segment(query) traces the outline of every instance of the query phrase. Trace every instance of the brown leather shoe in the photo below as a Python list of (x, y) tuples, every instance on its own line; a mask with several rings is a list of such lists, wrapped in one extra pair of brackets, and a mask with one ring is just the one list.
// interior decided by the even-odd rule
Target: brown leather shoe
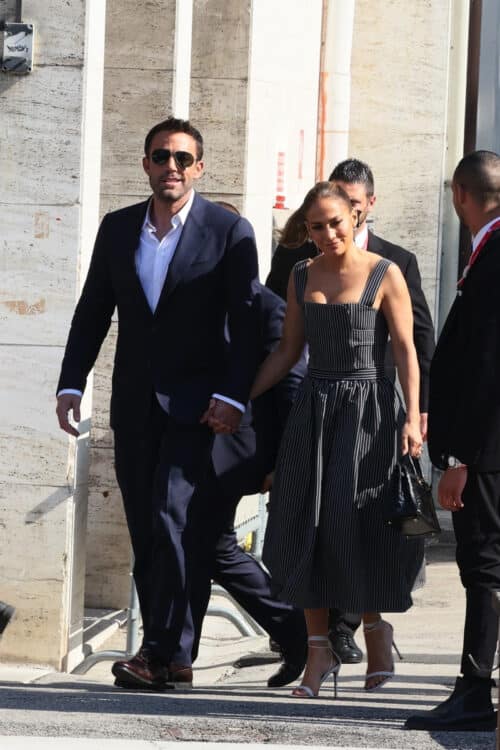
[(149, 653), (146, 649), (141, 648), (135, 656), (128, 660), (122, 660), (115, 662), (112, 666), (112, 673), (117, 679), (117, 685), (125, 687), (145, 687), (151, 689), (168, 689), (168, 681), (169, 672), (167, 667), (158, 663)]
[(168, 683), (173, 685), (177, 689), (192, 689), (193, 685), (193, 674), (192, 667), (180, 665), (171, 662), (168, 669)]

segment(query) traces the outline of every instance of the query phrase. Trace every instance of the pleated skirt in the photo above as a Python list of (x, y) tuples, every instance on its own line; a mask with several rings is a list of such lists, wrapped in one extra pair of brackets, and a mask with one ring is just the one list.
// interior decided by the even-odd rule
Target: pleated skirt
[(407, 540), (399, 531), (387, 523), (387, 504), (393, 488), (393, 473), (399, 454), (400, 430), (405, 416), (394, 385), (385, 377), (362, 379), (354, 372), (352, 377), (333, 380), (308, 376), (302, 383), (287, 423), (280, 448), (271, 498), (263, 555), (263, 560), (271, 575), (276, 593), (283, 600), (302, 608), (335, 608), (348, 612), (405, 612), (412, 604), (411, 591), (423, 561), (423, 540)]

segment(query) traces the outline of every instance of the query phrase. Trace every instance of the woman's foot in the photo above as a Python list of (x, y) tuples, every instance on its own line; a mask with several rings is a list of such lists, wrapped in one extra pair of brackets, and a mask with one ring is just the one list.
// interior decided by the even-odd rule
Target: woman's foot
[(319, 690), (323, 682), (332, 674), (334, 682), (334, 697), (337, 698), (337, 676), (341, 665), (340, 660), (332, 648), (328, 637), (324, 636), (310, 636), (308, 639), (308, 656), (305, 670), (301, 685), (296, 688), (292, 691), (292, 696), (302, 698), (313, 698), (318, 696)]
[[(364, 631), (367, 653), (367, 671), (365, 683), (365, 690), (370, 691), (379, 688), (394, 676), (394, 662), (392, 652), (393, 645), (396, 649), (393, 639), (393, 628), (391, 624), (381, 618), (375, 622), (364, 625)], [(401, 657), (398, 650), (397, 654)]]

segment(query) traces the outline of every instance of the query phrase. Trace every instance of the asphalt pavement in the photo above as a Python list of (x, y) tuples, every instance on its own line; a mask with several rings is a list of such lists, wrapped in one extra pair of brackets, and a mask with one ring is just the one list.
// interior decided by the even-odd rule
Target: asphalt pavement
[[(266, 685), (267, 678), (276, 668), (277, 664), (258, 664), (240, 669), (233, 666), (237, 658), (250, 653), (259, 654), (267, 649), (267, 637), (242, 638), (230, 622), (214, 617), (207, 618), (193, 691), (141, 692), (114, 688), (109, 662), (98, 663), (85, 675), (62, 674), (20, 665), (0, 665), (0, 750), (101, 750), (179, 749), (187, 742), (190, 750), (198, 750), (198, 743), (203, 743), (203, 750), (236, 745), (253, 749), (272, 745), (300, 747), (323, 746), (345, 750), (401, 750), (437, 750), (494, 750), (495, 733), (442, 733), (410, 732), (403, 729), (404, 720), (413, 711), (431, 708), (450, 694), (458, 671), (464, 610), (464, 597), (453, 558), (453, 545), (442, 543), (428, 548), (427, 584), (414, 595), (414, 607), (407, 613), (388, 616), (395, 629), (395, 640), (405, 659), (396, 664), (396, 677), (377, 692), (365, 693), (362, 680), (367, 664), (341, 666), (338, 699), (333, 698), (333, 683), (323, 688), (317, 700), (290, 698), (290, 687), (270, 691)], [(125, 632), (119, 631), (104, 647), (116, 649), (124, 648)], [(364, 648), (363, 637), (359, 633), (358, 644)]]

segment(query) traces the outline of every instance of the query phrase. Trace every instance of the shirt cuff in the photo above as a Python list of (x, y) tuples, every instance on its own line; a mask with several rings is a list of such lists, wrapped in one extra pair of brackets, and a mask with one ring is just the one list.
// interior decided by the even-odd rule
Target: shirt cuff
[(243, 413), (246, 411), (246, 406), (232, 399), (217, 393), (212, 394), (212, 398), (214, 398), (229, 404), (233, 406)]
[(69, 394), (76, 395), (80, 397), (84, 396), (83, 395), (82, 391), (76, 389), (72, 389), (68, 388), (69, 389), (62, 389), (57, 393), (57, 397), (58, 397), (64, 394)]

